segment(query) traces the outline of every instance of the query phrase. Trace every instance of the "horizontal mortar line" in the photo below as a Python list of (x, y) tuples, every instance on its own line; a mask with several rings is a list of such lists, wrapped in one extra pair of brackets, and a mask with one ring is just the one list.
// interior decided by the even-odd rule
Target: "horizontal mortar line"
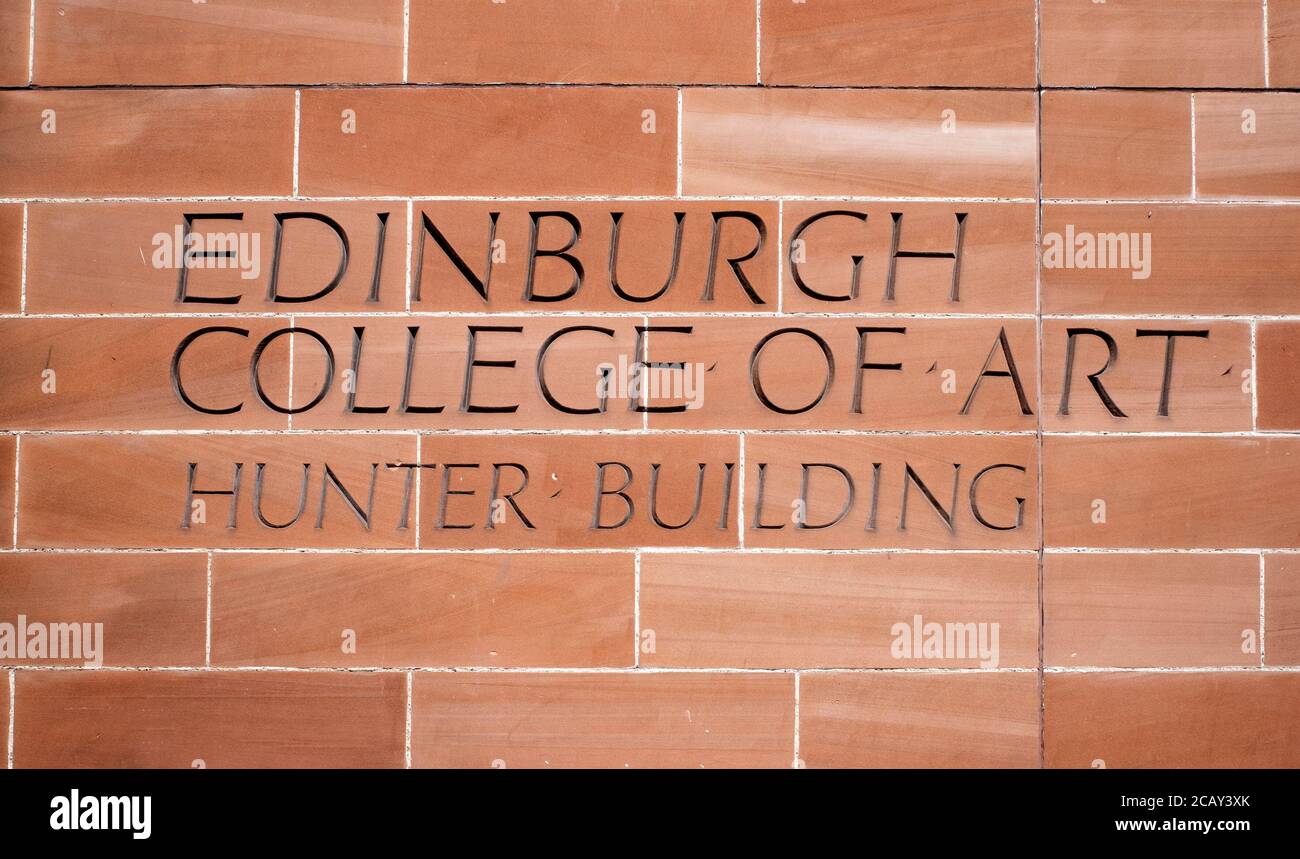
[[(1038, 666), (985, 668), (971, 667), (737, 667), (633, 666), (553, 667), (455, 666), (261, 666), (245, 665), (183, 666), (133, 666), (33, 665), (29, 663), (2, 663), (0, 668), (17, 672), (108, 673), (193, 673), (218, 674), (295, 673), (324, 674), (384, 674), (412, 672), (430, 674), (523, 674), (546, 675), (602, 674), (607, 675), (694, 674), (784, 675), (789, 674), (906, 674), (929, 675), (990, 674), (1038, 674)], [(1284, 665), (1249, 666), (1231, 665), (1209, 666), (1044, 666), (1043, 672), (1057, 674), (1136, 673), (1185, 674), (1232, 672), (1237, 673), (1300, 673), (1300, 666)]]
[(392, 81), (273, 82), (232, 82), (51, 84), (35, 83), (0, 87), (1, 92), (45, 92), (213, 90), (218, 89), (259, 90), (303, 89), (317, 91), (362, 90), (513, 89), (526, 90), (553, 89), (637, 89), (658, 90), (683, 89), (706, 90), (781, 90), (881, 92), (1022, 92), (1026, 93), (1071, 92), (1113, 92), (1230, 93), (1259, 94), (1300, 92), (1300, 88), (1267, 86), (1251, 87), (1139, 84), (1108, 84), (1102, 85), (1029, 83), (1017, 85), (798, 83), (789, 84), (751, 81), (722, 82), (608, 81), (598, 82), (542, 81)]
[(251, 665), (177, 666), (127, 666), (39, 665), (0, 663), (0, 668), (22, 672), (61, 672), (84, 673), (106, 672), (125, 673), (259, 673), (379, 674), (409, 672), (436, 674), (474, 673), (485, 674), (548, 674), (561, 675), (584, 674), (722, 674), (777, 675), (798, 673), (984, 674), (1037, 673), (1037, 667), (976, 668), (958, 667), (839, 667), (817, 668), (772, 667), (595, 666), (591, 667), (419, 666), (255, 666)]
[(808, 436), (923, 437), (1035, 437), (1035, 430), (896, 430), (874, 429), (835, 429), (733, 428), (729, 429), (715, 428), (704, 430), (657, 428), (652, 426), (641, 431), (643, 434), (695, 435), (699, 434), (732, 436), (740, 434), (766, 436)]
[(1240, 431), (1112, 431), (1108, 430), (1098, 431), (1061, 431), (1044, 429), (1041, 434), (1048, 437), (1109, 437), (1132, 438), (1247, 438), (1286, 437), (1300, 433), (1300, 431), (1277, 430), (1273, 431), (1246, 430)]
[[(566, 429), (475, 428), (471, 429), (414, 427), (410, 428), (238, 429), (0, 429), (0, 435), (65, 437), (100, 436), (201, 437), (205, 436), (226, 437), (254, 436), (259, 437), (365, 436), (426, 437), (487, 436), (619, 436), (642, 437), (665, 436), (732, 436), (746, 434), (782, 436), (919, 437), (1037, 437), (1038, 430), (918, 430), (736, 428), (612, 428)], [(1300, 430), (1182, 431), (1059, 431), (1043, 430), (1042, 435), (1051, 437), (1186, 438), (1289, 438), (1300, 434)]]
[[(945, 436), (958, 437), (981, 436), (1035, 436), (1036, 430), (921, 430), (709, 428), (705, 429), (655, 428), (530, 429), (520, 428), (446, 428), (409, 428), (350, 429), (344, 428), (311, 429), (307, 428), (282, 429), (126, 429), (120, 430), (98, 429), (1, 429), (0, 435), (73, 437), (78, 436), (286, 436), (350, 435), (363, 436), (367, 435), (424, 437), (505, 435), (514, 436), (587, 436), (608, 435), (631, 436), (729, 436), (745, 433), (770, 435), (847, 436)], [(1132, 433), (1136, 435), (1152, 435), (1152, 433)], [(1184, 433), (1180, 435), (1202, 435), (1197, 433)]]
[[(165, 195), (146, 197), (122, 196), (0, 197), (0, 204), (116, 204), (183, 203), (298, 203), (403, 202), (454, 203), (598, 202), (608, 203), (647, 202), (705, 203), (712, 202), (784, 202), (1018, 204), (1036, 204), (1040, 201), (1033, 197), (872, 196), (796, 195), (556, 195), (552, 196), (482, 195), (454, 195), (432, 196), (391, 194), (387, 195), (320, 196), (262, 195)], [(1041, 201), (1043, 205), (1098, 205), (1279, 206), (1300, 206), (1300, 199), (1264, 199), (1260, 198), (1222, 199), (1127, 199), (1049, 198)]]
[(196, 319), (272, 319), (287, 320), (291, 314), (300, 320), (388, 318), (403, 319), (437, 318), (442, 319), (507, 319), (513, 317), (522, 319), (581, 318), (640, 319), (647, 316), (656, 319), (718, 318), (787, 319), (809, 318), (850, 321), (859, 318), (970, 319), (1016, 319), (1031, 320), (1038, 317), (1030, 313), (936, 313), (914, 312), (840, 312), (786, 311), (779, 314), (774, 308), (769, 311), (593, 311), (574, 310), (554, 311), (528, 310), (439, 311), (302, 311), (206, 313), (169, 312), (155, 313), (0, 313), (0, 319), (168, 319), (173, 320)]
[[(11, 554), (349, 554), (357, 555), (374, 554), (515, 554), (570, 555), (576, 554), (631, 555), (638, 551), (644, 554), (762, 554), (855, 555), (900, 554), (933, 555), (1037, 555), (1038, 549), (903, 548), (895, 547), (834, 549), (795, 547), (773, 547), (632, 545), (627, 547), (605, 548), (563, 547), (477, 548), (429, 547), (414, 548), (352, 547), (122, 547), (94, 548), (49, 546), (35, 547), (0, 548), (0, 556)], [(1250, 548), (1123, 547), (1044, 547), (1045, 554), (1079, 554), (1158, 555), (1177, 554), (1200, 555), (1286, 555), (1300, 553), (1299, 545), (1295, 547)]]
[(663, 546), (635, 545), (617, 548), (442, 548), (432, 547), (410, 548), (372, 548), (350, 547), (331, 548), (297, 547), (254, 548), (208, 547), (163, 548), (141, 547), (114, 548), (38, 547), (0, 548), (0, 557), (10, 554), (82, 554), (87, 555), (110, 554), (273, 554), (422, 555), (501, 554), (572, 555), (577, 554), (630, 556), (639, 551), (643, 554), (764, 554), (855, 555), (900, 554), (933, 555), (1037, 555), (1037, 549), (959, 549), (881, 548), (835, 549), (802, 548)]
[[(1021, 92), (1034, 93), (1039, 90), (1035, 85), (1011, 86), (914, 84), (782, 84), (750, 81), (726, 82), (615, 82), (527, 81), (385, 81), (341, 82), (252, 82), (156, 83), (34, 84), (0, 87), (0, 91), (25, 92), (150, 91), (232, 89), (241, 90), (277, 90), (298, 89), (318, 91), (365, 90), (507, 89), (528, 90), (555, 89), (574, 89), (725, 90), (740, 89), (757, 91), (772, 90), (865, 91)], [(1208, 87), (1194, 91), (1211, 91)]]
[[(638, 319), (645, 317), (660, 319), (716, 318), (721, 319), (818, 319), (847, 321), (876, 318), (886, 319), (1035, 320), (1038, 316), (1031, 313), (985, 311), (981, 312), (910, 312), (861, 310), (843, 311), (778, 311), (774, 309), (768, 311), (748, 310), (727, 311), (693, 310), (625, 310), (609, 311), (509, 309), (470, 311), (368, 310), (190, 312), (186, 311), (142, 312), (2, 312), (0, 319), (65, 319), (74, 320), (97, 319), (231, 320), (246, 319), (288, 320), (292, 315), (302, 319), (508, 319), (587, 318)], [(1041, 319), (1059, 321), (1139, 321), (1148, 320), (1249, 322), (1254, 321), (1300, 321), (1300, 314), (1198, 314), (1146, 313), (1112, 314), (1076, 312), (1072, 313), (1044, 313)]]
[(1122, 92), (1224, 93), (1264, 94), (1272, 93), (1300, 92), (1300, 87), (1274, 87), (1270, 86), (1256, 87), (1207, 86), (1133, 84), (1083, 85), (1043, 84), (1038, 88), (1044, 92), (1058, 91), (1111, 92)]
[[(434, 432), (417, 429), (330, 429), (318, 430), (285, 428), (281, 429), (157, 429), (111, 430), (56, 429), (24, 430), (7, 429), (0, 433), (21, 436), (79, 437), (84, 436), (141, 436), (162, 437), (203, 436), (231, 437), (248, 436), (266, 436), (307, 437), (320, 435), (337, 436), (393, 436), (414, 438), (418, 435)], [(514, 433), (520, 431), (479, 429), (465, 431), (465, 435), (476, 435)], [(567, 435), (573, 432), (565, 430), (554, 430), (541, 433), (546, 434)], [(597, 429), (590, 434), (606, 434)]]
[(142, 203), (187, 203), (266, 202), (298, 203), (313, 202), (408, 202), (411, 197), (398, 195), (349, 196), (296, 196), (286, 195), (161, 195), (144, 197), (140, 196), (102, 196), (96, 197), (82, 196), (46, 197), (0, 197), (0, 204), (16, 203), (87, 204)]
[(1200, 196), (1194, 199), (1190, 198), (1139, 199), (1103, 198), (1045, 198), (1041, 201), (1042, 205), (1139, 205), (1166, 206), (1170, 205), (1207, 206), (1242, 205), (1253, 206), (1293, 206), (1300, 205), (1300, 198), (1222, 198), (1208, 199)]
[[(552, 318), (584, 318), (591, 317), (629, 319), (640, 319), (646, 315), (644, 311), (529, 311), (419, 311), (397, 310), (389, 311), (369, 310), (347, 311), (241, 311), (221, 313), (161, 312), (59, 313), (0, 313), (0, 319), (158, 319), (182, 321), (187, 319), (220, 320), (258, 319), (286, 321), (293, 317), (301, 319), (408, 319), (431, 318), (465, 319)], [(774, 318), (778, 315), (774, 312), (745, 314), (763, 318)], [(714, 315), (726, 316), (743, 314), (724, 314), (714, 311)], [(709, 315), (684, 313), (684, 316)]]
[(1045, 666), (1043, 670), (1047, 673), (1059, 674), (1130, 673), (1154, 673), (1177, 674), (1214, 673), (1222, 672), (1245, 673), (1300, 673), (1300, 665), (1241, 665), (1239, 666), (1207, 666), (1187, 667), (1181, 666), (1135, 667), (1130, 666), (1098, 667)]
[(415, 195), (390, 194), (386, 195), (296, 195), (163, 195), (148, 197), (118, 196), (0, 197), (0, 203), (100, 204), (121, 203), (176, 203), (275, 202), (294, 203), (317, 202), (337, 203), (356, 202), (482, 202), (486, 203), (541, 202), (674, 202), (678, 203), (737, 202), (846, 202), (879, 203), (991, 203), (1035, 204), (1039, 201), (1034, 197), (878, 196), (810, 195), (542, 195), (529, 196), (509, 195)]
[(1238, 555), (1281, 554), (1290, 554), (1300, 551), (1300, 549), (1279, 547), (1269, 548), (1219, 548), (1153, 547), (1149, 546), (1137, 547), (1092, 547), (1046, 546), (1043, 551), (1048, 554), (1173, 554), (1208, 555), (1233, 554)]
[(1077, 312), (1068, 314), (1062, 313), (1042, 313), (1043, 320), (1060, 320), (1065, 321), (1080, 320), (1119, 321), (1164, 320), (1207, 321), (1237, 321), (1241, 322), (1264, 321), (1294, 321), (1300, 319), (1300, 314), (1199, 314), (1143, 313), (1115, 314)]

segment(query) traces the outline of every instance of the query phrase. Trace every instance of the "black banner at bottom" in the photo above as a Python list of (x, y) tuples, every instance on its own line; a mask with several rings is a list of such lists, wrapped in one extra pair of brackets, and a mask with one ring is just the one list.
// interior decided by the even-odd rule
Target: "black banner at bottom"
[(959, 771), (949, 770), (632, 772), (628, 771), (264, 771), (216, 770), (0, 771), (0, 842), (12, 845), (27, 837), (51, 844), (136, 846), (319, 845), (329, 848), (417, 839), (436, 849), (479, 840), (499, 850), (515, 845), (527, 849), (618, 833), (617, 849), (717, 840), (731, 847), (794, 837), (868, 846), (881, 835), (906, 834), (943, 842), (1038, 844), (1045, 830), (1065, 840), (1186, 844), (1193, 840), (1223, 848), (1255, 835), (1278, 837), (1294, 826), (1295, 770), (1205, 770)]

